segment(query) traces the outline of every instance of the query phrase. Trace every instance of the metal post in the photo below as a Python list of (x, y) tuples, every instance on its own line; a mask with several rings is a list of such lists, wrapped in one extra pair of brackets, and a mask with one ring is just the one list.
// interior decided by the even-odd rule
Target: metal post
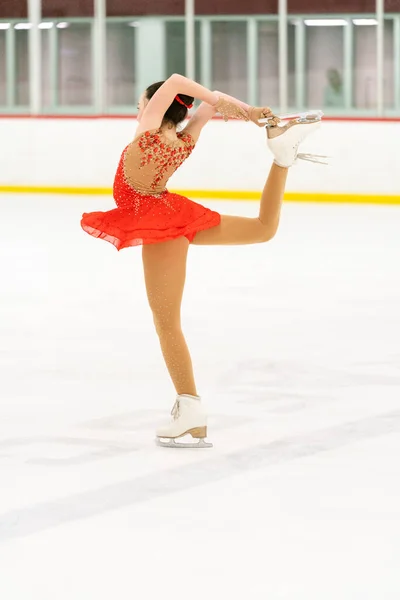
[(56, 109), (58, 102), (58, 90), (59, 86), (58, 81), (58, 34), (59, 30), (54, 25), (49, 31), (49, 58), (50, 80), (50, 106), (53, 111)]
[(15, 59), (16, 55), (15, 38), (15, 31), (12, 25), (6, 32), (6, 61), (7, 103), (8, 108), (14, 108), (16, 97), (16, 76)]
[(344, 81), (343, 85), (344, 93), (344, 108), (347, 110), (351, 110), (353, 106), (353, 101), (354, 95), (353, 90), (355, 78), (354, 61), (354, 26), (351, 19), (347, 19), (347, 26), (344, 26)]
[(307, 92), (306, 63), (306, 27), (303, 19), (299, 19), (295, 27), (295, 94), (296, 110), (304, 109), (307, 103), (306, 99), (308, 96)]
[(248, 96), (247, 100), (250, 105), (254, 106), (263, 101), (258, 98), (259, 93), (258, 82), (259, 78), (258, 73), (258, 36), (257, 23), (254, 18), (248, 18), (247, 25), (247, 62), (248, 84)]
[(378, 24), (377, 25), (377, 112), (378, 116), (383, 116), (384, 112), (384, 0), (376, 0), (376, 16)]
[(394, 67), (395, 75), (394, 73), (395, 93), (395, 108), (400, 112), (400, 16), (396, 16), (394, 20)]
[(211, 89), (212, 87), (212, 67), (211, 46), (212, 42), (211, 29), (210, 19), (206, 18), (202, 19), (201, 28), (201, 52), (200, 56), (201, 62), (201, 75), (202, 83), (206, 88)]
[(39, 27), (41, 20), (41, 0), (28, 0), (28, 18), (31, 26), (29, 30), (29, 79), (30, 101), (30, 112), (33, 116), (39, 114), (41, 109), (41, 31)]
[(279, 89), (280, 109), (281, 113), (286, 113), (288, 109), (288, 19), (287, 0), (279, 0), (278, 4), (279, 8)]
[(94, 7), (93, 53), (94, 77), (94, 99), (95, 113), (102, 114), (106, 112), (106, 36), (106, 0), (95, 0)]
[(195, 0), (185, 0), (185, 22), (186, 44), (186, 77), (187, 77), (193, 80), (195, 79), (195, 22), (194, 18), (195, 10)]

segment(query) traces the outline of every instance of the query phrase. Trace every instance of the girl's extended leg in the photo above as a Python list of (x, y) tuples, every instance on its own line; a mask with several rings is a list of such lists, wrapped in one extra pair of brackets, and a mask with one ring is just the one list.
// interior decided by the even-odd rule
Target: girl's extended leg
[(150, 307), (152, 311), (155, 325), (165, 362), (177, 393), (197, 396), (190, 354), (181, 327), (181, 306), (186, 274), (186, 265), (189, 243), (187, 239), (183, 237), (172, 241), (157, 244), (145, 245), (142, 252), (146, 289)]
[(273, 238), (278, 228), (281, 208), (288, 172), (288, 168), (282, 168), (275, 164), (273, 164), (262, 194), (258, 218), (251, 218), (222, 215), (220, 225), (204, 231), (198, 232), (194, 239), (193, 244), (200, 245), (238, 245), (251, 244), (265, 242)]

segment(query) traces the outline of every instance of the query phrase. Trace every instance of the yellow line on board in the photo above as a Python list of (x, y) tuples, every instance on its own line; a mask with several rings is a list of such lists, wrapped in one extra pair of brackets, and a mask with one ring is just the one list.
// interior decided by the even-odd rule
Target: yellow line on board
[[(285, 201), (300, 202), (339, 203), (356, 203), (385, 204), (400, 205), (400, 195), (381, 195), (359, 194), (287, 192), (285, 195)], [(59, 194), (82, 195), (112, 195), (112, 189), (100, 187), (74, 187), (52, 186), (0, 186), (0, 193), (39, 194)], [(171, 190), (190, 198), (221, 200), (259, 200), (261, 193), (260, 191), (233, 190)]]
[(302, 202), (339, 203), (385, 204), (396, 205), (400, 205), (400, 195), (380, 195), (358, 194), (345, 194), (337, 193), (339, 194), (327, 193), (295, 193), (289, 192), (285, 194), (285, 201)]
[[(300, 202), (337, 203), (359, 203), (382, 204), (400, 204), (400, 196), (384, 195), (341, 194), (293, 192), (285, 192), (285, 201)], [(220, 200), (259, 200), (262, 192), (248, 191), (210, 190), (181, 190), (176, 192), (193, 199), (194, 198)]]
[(12, 193), (29, 194), (33, 193), (48, 194), (57, 194), (88, 195), (112, 195), (112, 188), (84, 187), (72, 187), (50, 186), (0, 186), (0, 193)]

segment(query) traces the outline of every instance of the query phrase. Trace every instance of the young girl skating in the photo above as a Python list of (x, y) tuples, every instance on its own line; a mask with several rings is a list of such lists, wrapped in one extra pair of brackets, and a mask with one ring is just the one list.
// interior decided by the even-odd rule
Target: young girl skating
[[(203, 245), (239, 245), (266, 242), (273, 238), (277, 230), (288, 171), (297, 158), (312, 159), (309, 155), (298, 154), (299, 145), (311, 133), (319, 127), (322, 113), (309, 113), (284, 125), (267, 107), (262, 108), (252, 107), (232, 97), (219, 92), (212, 92), (199, 84), (175, 73), (168, 80), (150, 85), (141, 96), (138, 107), (138, 126), (135, 138), (123, 151), (114, 181), (113, 193), (117, 208), (106, 212), (95, 212), (83, 215), (81, 224), (84, 230), (93, 236), (111, 242), (118, 250), (131, 246), (142, 245), (142, 255), (147, 296), (166, 365), (177, 393), (170, 423), (157, 431), (157, 441), (160, 445), (174, 447), (212, 447), (204, 440), (207, 436), (207, 417), (196, 388), (191, 359), (181, 327), (181, 304), (185, 281), (187, 255), (190, 244)], [(226, 120), (232, 118), (250, 121), (260, 126), (260, 120), (267, 123), (267, 145), (275, 158), (262, 193), (258, 216), (251, 218), (222, 215), (184, 197), (166, 190), (167, 181), (194, 149), (202, 129), (217, 112)], [(177, 127), (185, 120), (195, 98), (203, 101), (183, 130), (177, 132)], [(174, 441), (188, 433), (198, 442), (186, 444)]]

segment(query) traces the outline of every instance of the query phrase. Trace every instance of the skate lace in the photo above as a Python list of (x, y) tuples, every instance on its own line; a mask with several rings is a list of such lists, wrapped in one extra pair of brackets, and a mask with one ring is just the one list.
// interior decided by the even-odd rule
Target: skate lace
[(178, 419), (180, 415), (180, 403), (177, 399), (172, 409), (171, 414), (173, 418), (174, 421)]

